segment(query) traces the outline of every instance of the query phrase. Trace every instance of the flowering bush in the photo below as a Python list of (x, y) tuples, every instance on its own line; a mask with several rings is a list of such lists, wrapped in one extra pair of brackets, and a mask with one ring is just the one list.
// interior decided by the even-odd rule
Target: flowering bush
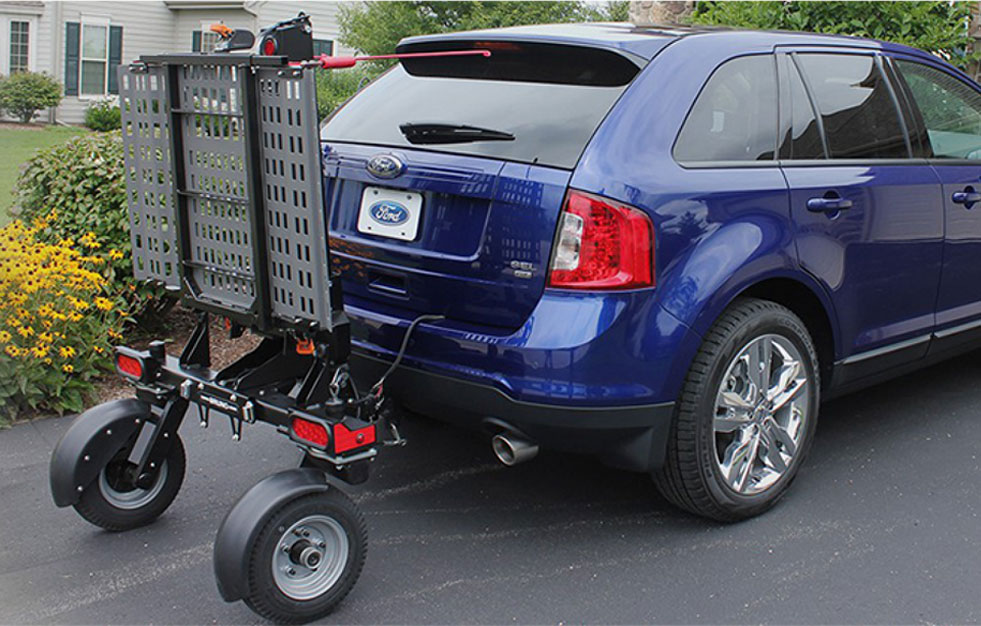
[(123, 254), (115, 250), (103, 251), (93, 232), (82, 236), (77, 242), (67, 239), (51, 245), (40, 241), (34, 237), (58, 217), (52, 212), (29, 227), (18, 220), (0, 229), (0, 426), (26, 408), (52, 410), (59, 413), (82, 411), (94, 387), (93, 378), (111, 366), (111, 343), (121, 338), (122, 325), (127, 319), (125, 298), (106, 290), (112, 270), (108, 261)]
[(12, 213), (27, 224), (43, 218), (53, 209), (61, 216), (36, 232), (36, 241), (52, 244), (69, 239), (79, 240), (88, 233), (94, 233), (99, 243), (120, 253), (106, 260), (113, 270), (107, 277), (113, 284), (111, 288), (125, 294), (133, 313), (148, 321), (160, 320), (175, 300), (163, 297), (163, 289), (133, 279), (130, 253), (131, 247), (125, 185), (123, 151), (120, 132), (108, 133), (93, 133), (74, 137), (65, 143), (40, 151), (26, 163), (16, 185), (16, 198)]

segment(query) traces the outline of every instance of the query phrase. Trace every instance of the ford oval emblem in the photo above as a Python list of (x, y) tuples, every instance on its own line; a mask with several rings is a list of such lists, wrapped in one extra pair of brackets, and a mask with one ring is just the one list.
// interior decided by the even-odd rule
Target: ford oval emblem
[(367, 162), (366, 167), (367, 171), (372, 175), (378, 178), (387, 179), (392, 179), (402, 174), (405, 169), (405, 164), (398, 158), (390, 154), (380, 154), (374, 156)]
[(389, 200), (383, 200), (374, 204), (369, 207), (369, 214), (372, 219), (378, 223), (383, 225), (390, 226), (400, 225), (409, 219), (409, 212), (406, 207), (396, 202)]

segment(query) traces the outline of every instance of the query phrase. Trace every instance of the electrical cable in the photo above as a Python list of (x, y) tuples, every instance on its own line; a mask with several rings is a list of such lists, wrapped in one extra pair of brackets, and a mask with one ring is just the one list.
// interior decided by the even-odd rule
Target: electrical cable
[(367, 397), (376, 395), (382, 388), (386, 379), (399, 365), (405, 354), (410, 339), (412, 334), (419, 324), (425, 321), (440, 321), (445, 320), (445, 316), (434, 314), (424, 314), (414, 319), (409, 325), (403, 338), (402, 343), (395, 359), (386, 371), (372, 387)]

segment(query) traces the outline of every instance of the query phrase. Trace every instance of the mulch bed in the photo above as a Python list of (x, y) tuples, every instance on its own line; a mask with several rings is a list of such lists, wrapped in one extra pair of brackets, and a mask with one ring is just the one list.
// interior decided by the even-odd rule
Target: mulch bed
[[(125, 345), (141, 350), (146, 349), (151, 341), (162, 340), (166, 342), (169, 354), (179, 354), (197, 323), (197, 313), (182, 308), (179, 304), (167, 314), (166, 326), (140, 329), (127, 338)], [(210, 326), (210, 344), (212, 368), (219, 369), (231, 363), (255, 347), (260, 342), (261, 338), (248, 332), (238, 339), (230, 339), (222, 319), (212, 315)], [(99, 381), (95, 404), (132, 395), (132, 386), (120, 376), (110, 375)]]

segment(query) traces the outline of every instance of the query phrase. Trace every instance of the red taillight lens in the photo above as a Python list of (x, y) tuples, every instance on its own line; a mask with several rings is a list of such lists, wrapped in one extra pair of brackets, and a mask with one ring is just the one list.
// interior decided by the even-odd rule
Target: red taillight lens
[(342, 424), (339, 423), (334, 426), (334, 449), (336, 453), (341, 453), (359, 447), (365, 446), (374, 443), (376, 439), (375, 427), (372, 425), (362, 428), (354, 430), (350, 430)]
[(116, 354), (116, 365), (119, 372), (126, 376), (136, 379), (141, 379), (143, 375), (143, 364), (139, 359), (129, 356), (121, 354)]
[(293, 418), (291, 426), (294, 436), (298, 439), (310, 444), (323, 448), (327, 447), (329, 440), (329, 436), (326, 427), (319, 423), (300, 418)]
[(638, 209), (610, 200), (570, 189), (567, 195), (563, 212), (560, 216), (559, 233), (550, 269), (549, 286), (570, 289), (600, 290), (650, 287), (655, 285), (653, 227), (648, 216)]
[(262, 54), (266, 56), (272, 56), (276, 54), (277, 50), (277, 43), (274, 37), (268, 37), (263, 40), (261, 47)]

